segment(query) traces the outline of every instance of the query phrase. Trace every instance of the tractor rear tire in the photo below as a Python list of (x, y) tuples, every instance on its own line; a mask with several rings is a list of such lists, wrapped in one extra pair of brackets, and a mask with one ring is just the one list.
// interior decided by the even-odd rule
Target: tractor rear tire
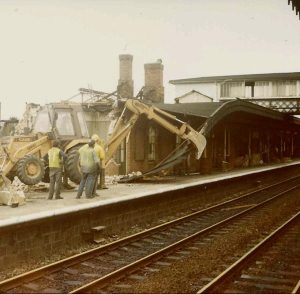
[(21, 182), (22, 182), (27, 185), (34, 185), (40, 182), (43, 178), (45, 173), (45, 169), (44, 162), (40, 159), (37, 157), (33, 155), (27, 155), (20, 159), (17, 163), (17, 168), (16, 173)]
[(81, 180), (82, 175), (79, 164), (79, 156), (78, 149), (82, 146), (80, 146), (72, 148), (68, 153), (68, 156), (67, 161), (65, 166), (66, 168), (68, 178), (73, 182), (77, 184), (79, 184)]

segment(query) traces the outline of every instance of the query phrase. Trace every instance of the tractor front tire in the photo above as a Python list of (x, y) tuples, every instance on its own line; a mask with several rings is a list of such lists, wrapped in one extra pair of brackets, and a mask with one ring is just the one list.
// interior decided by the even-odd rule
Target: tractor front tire
[(68, 153), (68, 156), (67, 161), (65, 166), (66, 168), (68, 178), (73, 182), (77, 184), (79, 184), (81, 180), (82, 174), (80, 170), (79, 161), (79, 155), (78, 150), (81, 146), (77, 147), (75, 147), (71, 149)]
[(27, 185), (34, 185), (40, 182), (43, 178), (45, 173), (45, 169), (44, 162), (40, 159), (37, 157), (33, 155), (26, 155), (17, 162), (17, 168), (16, 173), (21, 182), (22, 182)]

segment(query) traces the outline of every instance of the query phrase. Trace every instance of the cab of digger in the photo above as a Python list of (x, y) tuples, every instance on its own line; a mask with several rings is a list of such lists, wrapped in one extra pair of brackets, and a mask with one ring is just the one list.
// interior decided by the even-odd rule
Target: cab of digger
[(38, 112), (35, 121), (33, 128), (33, 133), (48, 133), (53, 132), (60, 137), (66, 136), (67, 138), (74, 137), (79, 138), (84, 137), (88, 138), (89, 134), (84, 115), (83, 110), (79, 107), (70, 107), (50, 108), (45, 106)]

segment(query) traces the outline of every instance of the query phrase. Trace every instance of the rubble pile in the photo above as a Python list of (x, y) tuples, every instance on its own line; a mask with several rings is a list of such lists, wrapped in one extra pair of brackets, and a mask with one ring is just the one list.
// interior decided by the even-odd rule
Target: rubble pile
[[(26, 199), (24, 193), (23, 187), (16, 181), (15, 184), (7, 184), (9, 183), (4, 184), (1, 190), (0, 191), (0, 204), (9, 206), (14, 207), (25, 204)], [(22, 182), (19, 182), (23, 185), (25, 185), (21, 183)]]
[(37, 191), (42, 192), (47, 192), (49, 188), (49, 184), (48, 184), (41, 182), (37, 184), (30, 186), (27, 185), (21, 182), (18, 177), (15, 176), (13, 181), (11, 184), (13, 188), (17, 191), (21, 191), (25, 193)]
[(127, 175), (120, 175), (106, 176), (105, 179), (106, 184), (110, 184), (115, 185), (119, 183), (117, 182), (129, 181), (133, 179), (136, 179), (142, 177), (142, 173), (139, 171), (137, 172), (133, 172)]
[(15, 176), (14, 179), (11, 184), (12, 188), (16, 191), (22, 191), (26, 193), (27, 192), (29, 192), (29, 187), (30, 186), (26, 185), (20, 181), (18, 177)]
[(113, 175), (115, 176), (106, 176), (105, 179), (105, 183), (111, 185), (116, 185), (122, 176), (118, 175)]

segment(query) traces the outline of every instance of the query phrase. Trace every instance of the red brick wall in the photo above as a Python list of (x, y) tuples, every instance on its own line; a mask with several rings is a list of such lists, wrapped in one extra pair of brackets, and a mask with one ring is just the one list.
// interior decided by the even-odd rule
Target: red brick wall
[[(142, 117), (139, 120), (134, 127), (131, 132), (129, 141), (127, 145), (127, 162), (128, 172), (138, 171), (145, 172), (152, 168), (167, 156), (171, 152), (175, 149), (175, 135), (171, 133), (165, 129), (154, 122)], [(154, 126), (157, 131), (156, 152), (157, 158), (153, 161), (148, 161), (148, 133), (150, 125)], [(142, 160), (141, 152), (144, 156)], [(137, 152), (139, 153), (137, 157)]]

